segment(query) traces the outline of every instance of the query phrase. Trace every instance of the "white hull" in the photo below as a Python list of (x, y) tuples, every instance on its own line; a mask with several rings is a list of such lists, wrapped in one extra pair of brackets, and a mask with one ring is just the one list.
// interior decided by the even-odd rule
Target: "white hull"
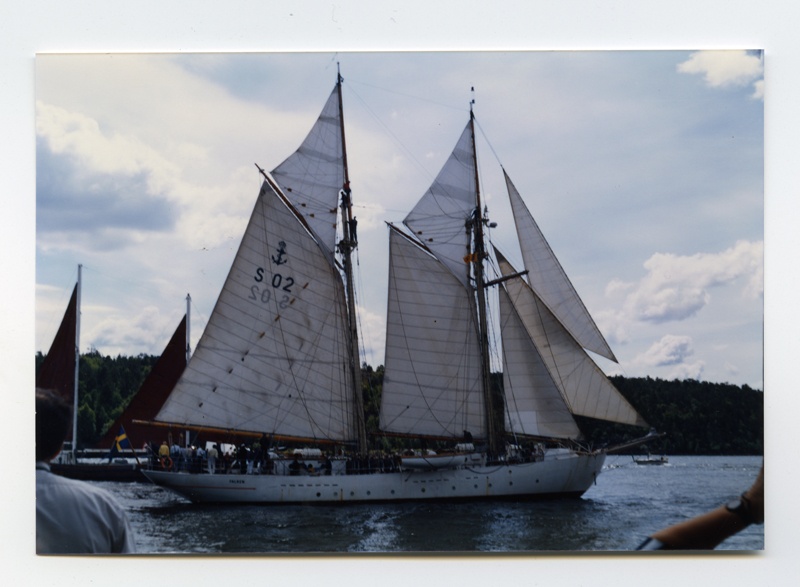
[(474, 467), (482, 465), (484, 460), (483, 455), (474, 453), (472, 454), (451, 454), (428, 456), (406, 457), (402, 457), (402, 463), (404, 468), (418, 470), (436, 470), (444, 468), (455, 468), (461, 466), (465, 466)]
[(530, 499), (550, 497), (578, 497), (590, 488), (601, 471), (606, 454), (571, 454), (536, 462), (467, 467), (450, 469), (405, 471), (389, 473), (313, 476), (217, 474), (192, 474), (184, 472), (144, 471), (145, 475), (156, 484), (167, 488), (197, 503), (318, 503), (322, 504), (427, 500), (494, 499)]

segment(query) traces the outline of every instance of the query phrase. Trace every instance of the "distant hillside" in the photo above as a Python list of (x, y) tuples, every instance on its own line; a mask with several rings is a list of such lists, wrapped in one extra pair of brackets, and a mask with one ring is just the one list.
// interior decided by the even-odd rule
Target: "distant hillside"
[[(744, 386), (689, 380), (666, 381), (661, 379), (612, 377), (612, 382), (653, 428), (667, 436), (648, 446), (651, 451), (683, 455), (764, 455), (764, 413), (763, 392)], [(593, 445), (611, 444), (632, 436), (630, 428), (581, 418), (580, 425)]]
[[(763, 392), (748, 387), (688, 380), (665, 381), (661, 379), (612, 377), (613, 383), (653, 428), (668, 435), (647, 447), (654, 453), (689, 455), (763, 455), (764, 415)], [(157, 360), (158, 356), (112, 357), (93, 351), (80, 357), (79, 446), (92, 446), (122, 411), (139, 388)], [(577, 419), (588, 440), (594, 447), (613, 444), (642, 435), (642, 430), (583, 418)], [(380, 395), (383, 378), (383, 365), (375, 369), (364, 365), (364, 398), (367, 415), (367, 425), (370, 432), (377, 432)], [(36, 353), (36, 370), (43, 359), (42, 353)], [(502, 378), (497, 374), (492, 378), (496, 385), (501, 385)], [(148, 439), (133, 439), (138, 446)]]

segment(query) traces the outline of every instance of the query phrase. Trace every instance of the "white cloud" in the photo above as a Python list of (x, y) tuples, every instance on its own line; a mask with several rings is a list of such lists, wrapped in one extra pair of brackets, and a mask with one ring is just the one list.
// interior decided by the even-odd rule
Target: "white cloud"
[(657, 253), (643, 264), (648, 273), (637, 283), (612, 282), (607, 289), (607, 293), (629, 291), (623, 306), (623, 315), (630, 320), (659, 323), (686, 319), (695, 315), (712, 300), (710, 289), (743, 280), (742, 294), (749, 299), (756, 299), (763, 294), (763, 241), (754, 242), (739, 241), (736, 245), (718, 254), (700, 253), (691, 256)]
[(630, 341), (631, 324), (630, 320), (627, 320), (621, 312), (610, 310), (602, 310), (594, 313), (594, 319), (600, 330), (604, 335), (606, 339), (612, 346), (626, 343)]
[(381, 335), (385, 332), (386, 326), (385, 313), (377, 313), (364, 306), (359, 304), (358, 309), (360, 332), (360, 343), (366, 356), (365, 359), (367, 363), (374, 367), (382, 365), (384, 356), (384, 337)]
[(697, 360), (693, 361), (688, 360), (694, 355), (693, 339), (689, 336), (677, 335), (666, 335), (653, 344), (643, 353), (636, 357), (635, 363), (649, 367), (669, 367), (667, 379), (700, 379), (705, 366), (705, 362)]
[[(133, 355), (139, 352), (147, 352), (152, 348), (162, 348), (167, 342), (178, 321), (178, 309), (170, 316), (164, 316), (156, 306), (147, 306), (135, 316), (124, 315), (114, 308), (98, 306), (89, 306), (83, 309), (97, 316), (105, 316), (87, 332), (81, 336), (83, 349), (91, 346), (97, 348), (101, 353), (113, 356), (118, 354)], [(159, 334), (163, 340), (158, 339)]]
[(734, 86), (741, 87), (753, 84), (754, 88), (753, 98), (763, 99), (763, 63), (760, 55), (738, 50), (728, 51), (703, 51), (692, 53), (687, 61), (681, 63), (677, 66), (678, 72), (692, 74), (702, 74), (707, 85), (713, 88), (722, 88)]
[(152, 183), (150, 187), (153, 192), (163, 190), (166, 184), (171, 184), (170, 178), (178, 174), (178, 167), (170, 163), (155, 150), (144, 144), (135, 137), (116, 133), (109, 135), (104, 134), (96, 120), (80, 113), (72, 112), (37, 100), (36, 130), (38, 136), (46, 140), (53, 153), (73, 155), (93, 172), (106, 173), (122, 173), (128, 175), (145, 172)]
[[(252, 193), (257, 192), (258, 181), (251, 166), (241, 166), (219, 176), (213, 182), (203, 183), (207, 177), (184, 173), (186, 169), (208, 170), (208, 151), (198, 144), (187, 142), (176, 145), (169, 153), (134, 136), (118, 132), (105, 133), (96, 118), (37, 101), (37, 136), (44, 141), (49, 152), (64, 158), (64, 175), (58, 179), (58, 198), (63, 201), (68, 185), (82, 185), (72, 209), (79, 229), (66, 223), (63, 216), (58, 220), (68, 232), (61, 234), (40, 235), (39, 247), (51, 247), (47, 239), (81, 241), (92, 225), (94, 216), (101, 215), (100, 221), (114, 229), (105, 231), (107, 242), (121, 244), (142, 240), (143, 236), (132, 232), (132, 220), (140, 216), (153, 224), (156, 215), (178, 215), (177, 235), (189, 248), (215, 247), (223, 243), (232, 235), (239, 235), (252, 205)], [(164, 202), (159, 207), (137, 190), (119, 188), (138, 177), (142, 178), (146, 194)], [(112, 203), (127, 226), (113, 226), (109, 209)], [(173, 206), (166, 211), (163, 206)]]
[(691, 356), (694, 352), (691, 338), (687, 336), (670, 335), (666, 335), (655, 343), (637, 358), (638, 361), (651, 366), (662, 366), (675, 365), (684, 362), (687, 357)]
[(764, 98), (765, 83), (763, 79), (754, 82), (754, 92), (752, 96), (754, 99), (763, 100)]
[(666, 378), (667, 380), (680, 379), (678, 380), (686, 379), (701, 380), (703, 373), (705, 370), (705, 363), (702, 361), (698, 361), (691, 363), (682, 363), (677, 365), (667, 373)]

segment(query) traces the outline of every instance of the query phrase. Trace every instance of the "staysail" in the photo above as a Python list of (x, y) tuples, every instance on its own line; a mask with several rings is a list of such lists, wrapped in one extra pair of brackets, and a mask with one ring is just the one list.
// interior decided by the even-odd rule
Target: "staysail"
[(506, 429), (512, 433), (555, 438), (577, 438), (581, 433), (548, 370), (545, 362), (527, 332), (505, 289), (501, 287), (499, 298), (502, 340), (504, 392), (508, 408), (506, 412)]
[[(520, 322), (535, 348), (552, 381), (572, 414), (643, 427), (647, 426), (645, 421), (618, 391), (594, 362), (528, 284), (520, 277), (513, 277), (504, 282), (504, 288)], [(519, 273), (501, 254), (496, 252), (502, 275), (509, 276)], [(521, 387), (516, 384), (510, 392), (517, 393)]]
[(485, 416), (481, 386), (481, 358), (475, 321), (474, 300), (471, 293), (444, 264), (390, 225), (390, 254), (388, 310), (385, 359), (386, 369), (383, 385), (380, 425), (382, 431), (437, 436), (460, 437), (466, 429), (477, 436), (485, 435)]
[(509, 177), (503, 170), (525, 267), (531, 287), (579, 343), (585, 348), (616, 362), (616, 358), (588, 312), (538, 226)]

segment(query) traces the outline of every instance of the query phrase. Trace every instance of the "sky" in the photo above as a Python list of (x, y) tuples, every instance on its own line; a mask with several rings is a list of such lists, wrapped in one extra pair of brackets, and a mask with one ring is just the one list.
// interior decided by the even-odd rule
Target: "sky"
[(514, 259), (514, 231), (498, 169), (505, 167), (618, 358), (617, 365), (597, 359), (609, 374), (731, 382), (763, 389), (764, 115), (764, 61), (759, 50), (685, 51), (331, 52), (261, 54), (49, 54), (36, 57), (36, 349), (47, 352), (82, 264), (81, 347), (110, 355), (160, 354), (185, 311), (185, 295), (190, 294), (192, 347), (196, 344), (226, 276), (262, 181), (254, 163), (271, 170), (298, 146), (320, 111), (341, 68), (351, 182), (359, 227), (359, 304), (366, 363), (383, 364), (388, 250), (386, 222), (400, 222), (431, 183), (466, 123), (471, 99), (479, 126), (479, 158), (485, 202), (497, 226), (491, 237)]

